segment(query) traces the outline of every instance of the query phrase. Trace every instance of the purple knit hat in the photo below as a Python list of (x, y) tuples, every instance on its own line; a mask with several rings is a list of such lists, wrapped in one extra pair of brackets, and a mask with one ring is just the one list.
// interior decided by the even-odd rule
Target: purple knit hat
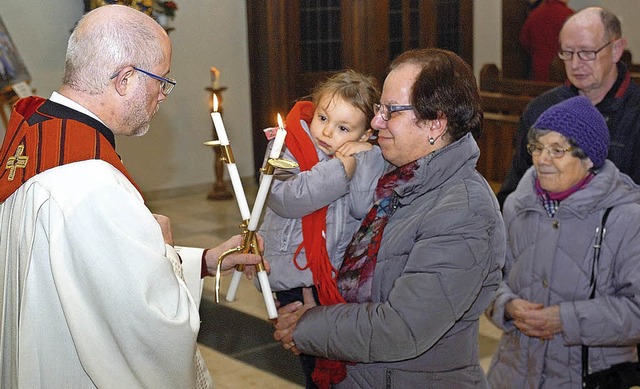
[(572, 140), (583, 150), (593, 163), (596, 169), (602, 166), (607, 157), (610, 137), (608, 128), (604, 118), (592, 104), (589, 99), (583, 96), (577, 96), (563, 101), (557, 104), (552, 106), (542, 113), (533, 126), (535, 129), (543, 129), (555, 131)]

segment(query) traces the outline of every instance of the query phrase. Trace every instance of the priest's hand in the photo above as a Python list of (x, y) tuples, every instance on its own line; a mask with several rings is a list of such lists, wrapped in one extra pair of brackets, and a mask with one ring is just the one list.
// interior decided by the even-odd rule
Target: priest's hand
[(158, 214), (152, 214), (160, 226), (165, 243), (169, 245), (173, 246), (174, 244), (170, 222), (170, 219), (166, 216)]
[[(245, 272), (250, 279), (255, 272), (255, 265), (259, 263), (262, 259), (261, 255), (237, 252), (226, 256), (221, 265), (222, 274), (228, 274), (237, 265), (245, 265)], [(243, 244), (242, 235), (235, 235), (228, 240), (217, 246), (206, 250), (204, 256), (208, 274), (215, 275), (219, 257), (225, 252), (231, 249), (239, 247)], [(262, 252), (263, 246), (263, 238), (257, 235), (258, 239), (259, 248)], [(264, 260), (263, 262), (267, 271), (270, 270), (269, 264)]]

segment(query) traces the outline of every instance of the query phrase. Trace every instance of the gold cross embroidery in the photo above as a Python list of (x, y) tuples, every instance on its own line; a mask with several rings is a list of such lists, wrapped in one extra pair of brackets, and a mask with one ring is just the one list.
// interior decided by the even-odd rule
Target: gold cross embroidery
[(8, 181), (12, 181), (14, 179), (17, 168), (25, 168), (27, 164), (29, 157), (27, 156), (23, 156), (22, 154), (24, 151), (24, 144), (20, 144), (17, 148), (15, 154), (8, 159), (5, 169), (10, 169), (9, 175), (8, 177)]

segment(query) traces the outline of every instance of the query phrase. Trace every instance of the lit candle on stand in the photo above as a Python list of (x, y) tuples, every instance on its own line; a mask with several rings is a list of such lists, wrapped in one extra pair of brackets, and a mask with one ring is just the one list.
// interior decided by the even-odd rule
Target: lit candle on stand
[[(250, 216), (250, 212), (237, 167), (234, 160), (230, 160), (227, 155), (226, 161), (230, 178), (243, 220), (249, 220)], [(211, 115), (220, 144), (224, 150), (225, 146), (230, 150), (230, 144), (224, 125), (220, 112), (218, 112), (218, 100), (216, 94), (213, 94), (213, 111)]]
[[(229, 175), (243, 221), (247, 223), (250, 218), (250, 212), (238, 170), (235, 162), (230, 144), (221, 115), (218, 109), (218, 100), (215, 92), (213, 95), (213, 111), (211, 115), (219, 142), (222, 148), (223, 158), (226, 163)], [(226, 296), (226, 301), (234, 301), (238, 286), (242, 276), (244, 267), (242, 266), (237, 266), (233, 273), (228, 292)], [(216, 302), (219, 301), (220, 276), (216, 274)]]
[[(282, 150), (287, 132), (284, 128), (280, 114), (278, 114), (278, 128), (268, 160), (265, 166), (254, 205), (252, 211), (248, 229), (250, 231), (255, 231), (258, 225), (273, 177), (274, 167), (271, 163), (271, 160), (279, 158)], [(271, 290), (266, 271), (262, 270), (257, 273), (258, 278), (269, 316), (269, 318), (273, 319), (277, 318), (277, 311)]]
[[(273, 174), (263, 174), (252, 212), (248, 230), (255, 230), (259, 221), (265, 201), (269, 191), (271, 182), (273, 178)], [(278, 114), (278, 129), (271, 150), (269, 157), (271, 159), (275, 159), (279, 158), (283, 147), (285, 138), (287, 134), (286, 130), (284, 128), (280, 114)]]
[[(273, 177), (276, 165), (285, 168), (297, 167), (297, 163), (279, 159), (283, 147), (286, 134), (280, 115), (278, 113), (278, 129), (267, 161), (262, 169), (263, 173), (255, 203), (248, 220), (248, 226), (243, 232), (243, 245), (228, 250), (219, 257), (216, 275), (216, 301), (218, 301), (219, 282), (221, 271), (221, 263), (227, 255), (237, 252), (251, 253), (262, 255), (258, 246), (258, 241), (256, 231)], [(228, 168), (235, 165), (233, 156), (220, 114), (217, 110), (217, 99), (214, 94), (214, 110), (211, 114), (220, 142), (206, 142), (206, 144), (220, 144), (224, 150)], [(260, 262), (256, 266), (257, 274), (269, 318), (273, 319), (277, 318), (277, 312), (264, 263)], [(236, 168), (230, 176), (237, 176), (238, 182), (234, 187), (243, 219), (247, 221), (248, 208), (238, 173)], [(241, 278), (243, 267), (237, 266), (227, 294), (227, 301), (233, 301)]]

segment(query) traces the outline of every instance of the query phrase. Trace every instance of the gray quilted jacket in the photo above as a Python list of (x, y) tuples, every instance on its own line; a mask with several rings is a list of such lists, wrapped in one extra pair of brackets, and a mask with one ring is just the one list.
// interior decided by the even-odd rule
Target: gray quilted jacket
[(470, 134), (461, 139), (421, 159), (416, 174), (418, 181), (396, 188), (398, 207), (391, 216), (384, 231), (373, 278), (372, 302), (365, 304), (344, 304), (311, 308), (299, 321), (293, 337), (298, 348), (305, 353), (356, 363), (347, 367), (348, 377), (337, 388), (486, 388), (486, 381), (478, 360), (478, 319), (492, 300), (501, 278), (500, 268), (504, 260), (505, 244), (504, 227), (496, 199), (487, 183), (475, 168), (479, 153), (476, 142)]
[[(635, 343), (640, 341), (640, 189), (609, 160), (588, 185), (562, 201), (554, 218), (548, 217), (534, 191), (535, 170), (530, 167), (516, 189), (508, 198), (504, 206), (505, 223), (508, 235), (507, 259), (504, 271), (505, 275), (493, 304), (487, 312), (490, 319), (504, 331), (499, 347), (494, 356), (488, 375), (492, 388), (581, 388), (581, 344), (589, 345), (591, 371), (602, 370), (613, 364), (635, 359)], [(563, 329), (553, 340), (545, 341), (523, 335), (504, 315), (504, 305), (510, 300), (518, 297), (549, 306), (559, 304)], [(597, 269), (597, 292), (594, 299), (589, 300), (591, 268), (593, 261), (593, 248), (596, 228), (600, 223), (604, 210), (613, 207), (606, 224), (606, 230)]]

